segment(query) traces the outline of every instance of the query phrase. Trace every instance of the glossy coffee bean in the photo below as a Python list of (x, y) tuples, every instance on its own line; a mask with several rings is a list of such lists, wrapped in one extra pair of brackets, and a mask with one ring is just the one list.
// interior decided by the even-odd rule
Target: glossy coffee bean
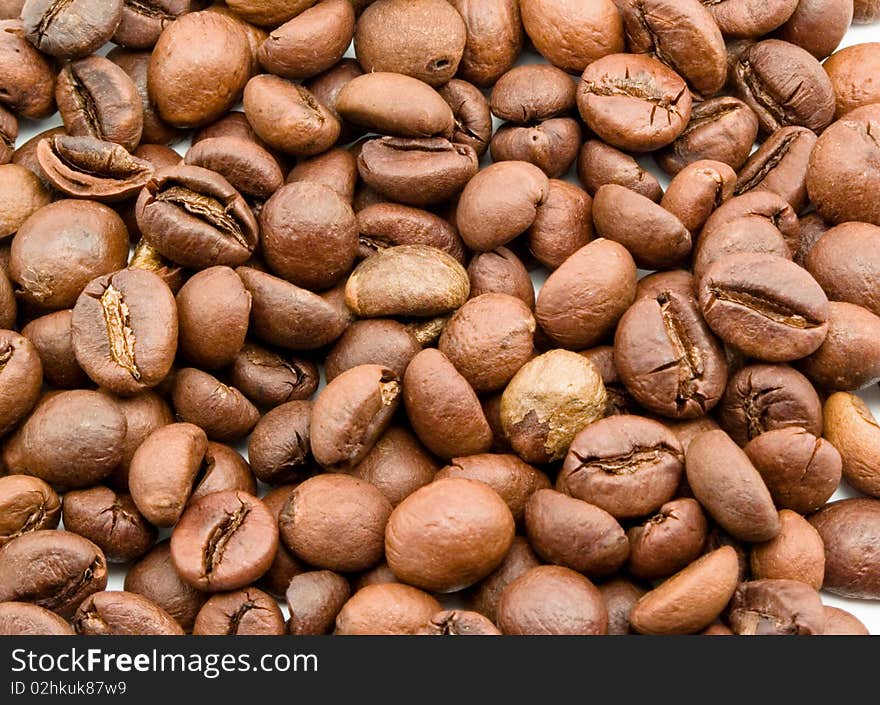
[(661, 207), (675, 216), (688, 231), (694, 233), (700, 230), (714, 210), (734, 195), (737, 177), (733, 169), (724, 163), (710, 160), (699, 160), (688, 165), (673, 178), (660, 202)]
[(549, 269), (553, 270), (559, 267), (570, 256), (591, 240), (593, 236), (592, 211), (592, 200), (586, 192), (574, 185), (557, 179), (552, 179), (549, 184), (547, 198), (537, 211), (536, 218), (527, 232), (529, 252), (542, 264)]
[(804, 266), (822, 287), (831, 300), (847, 302), (864, 307), (874, 313), (880, 315), (880, 293), (875, 275), (875, 268), (880, 269), (880, 228), (871, 224), (851, 222), (842, 224), (826, 230), (813, 245), (804, 258)]
[(516, 62), (523, 44), (524, 34), (521, 20), (519, 3), (512, 0), (453, 0), (452, 4), (462, 17), (466, 30), (466, 39), (458, 71), (460, 77), (479, 86), (490, 86)]
[(798, 212), (802, 211), (807, 204), (806, 175), (810, 155), (817, 139), (815, 134), (809, 129), (795, 126), (778, 128), (749, 159), (743, 167), (736, 183), (735, 194), (739, 195), (755, 190), (766, 190), (776, 193), (786, 200)]
[(655, 202), (661, 199), (662, 189), (655, 176), (645, 169), (631, 156), (596, 139), (589, 139), (582, 146), (578, 156), (577, 169), (578, 177), (588, 192), (593, 196), (603, 184), (618, 184), (643, 195)]
[(256, 407), (238, 390), (222, 383), (214, 376), (195, 368), (183, 368), (176, 373), (173, 381), (172, 400), (177, 416), (182, 420), (202, 427), (212, 440), (225, 441), (237, 441), (245, 437), (253, 428), (260, 416)]
[(183, 635), (183, 630), (174, 618), (157, 605), (141, 595), (122, 591), (102, 591), (89, 596), (80, 605), (72, 621), (74, 630), (77, 634), (94, 636), (101, 635), (134, 636), (157, 635), (172, 636)]
[(97, 0), (75, 0), (63, 4), (53, 0), (27, 0), (20, 11), (26, 37), (42, 52), (62, 60), (75, 59), (93, 53), (109, 40), (120, 22), (123, 8), (123, 0), (111, 0), (104, 2)]
[(357, 212), (357, 226), (359, 233), (358, 255), (362, 257), (368, 257), (380, 250), (399, 245), (423, 244), (432, 246), (444, 251), (463, 264), (465, 260), (464, 246), (455, 229), (448, 221), (426, 210), (394, 203), (380, 203), (366, 207)]
[(4, 66), (3, 80), (0, 84), (0, 102), (14, 112), (26, 118), (39, 119), (47, 117), (55, 111), (54, 93), (56, 72), (50, 59), (36, 49), (25, 35), (25, 28), (17, 18), (0, 21), (0, 66)]
[(319, 377), (316, 365), (308, 359), (283, 355), (251, 342), (246, 342), (234, 359), (230, 375), (231, 384), (236, 387), (258, 407), (271, 408), (290, 401), (308, 399), (318, 387)]
[(19, 536), (35, 531), (55, 529), (60, 521), (61, 502), (57, 494), (48, 484), (36, 477), (13, 474), (0, 478), (0, 547)]

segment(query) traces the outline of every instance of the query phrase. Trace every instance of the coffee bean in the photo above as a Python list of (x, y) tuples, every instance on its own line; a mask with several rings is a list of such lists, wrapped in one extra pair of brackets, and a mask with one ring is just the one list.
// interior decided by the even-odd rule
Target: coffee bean
[(76, 633), (83, 635), (124, 635), (128, 636), (151, 635), (182, 635), (183, 631), (179, 624), (166, 612), (146, 598), (138, 594), (120, 591), (106, 591), (91, 595), (82, 602), (73, 619), (73, 626)]
[(564, 115), (575, 108), (576, 86), (571, 77), (563, 71), (552, 66), (539, 64), (517, 67), (507, 72), (497, 80), (493, 88), (490, 100), (491, 111), (498, 118), (520, 124), (537, 122)]
[(795, 127), (780, 127), (768, 138), (743, 167), (736, 185), (735, 194), (739, 195), (756, 189), (772, 191), (788, 201), (797, 212), (802, 211), (807, 203), (807, 196), (805, 180), (809, 158), (817, 139), (814, 133), (806, 128)]
[(357, 592), (343, 605), (336, 618), (335, 635), (392, 635), (415, 634), (428, 623), (433, 616), (442, 609), (437, 600), (427, 593), (408, 585), (392, 583), (368, 585)]
[(428, 211), (394, 203), (381, 203), (366, 207), (357, 213), (357, 226), (359, 233), (358, 255), (366, 258), (381, 250), (398, 245), (428, 245), (441, 249), (461, 263), (465, 262), (464, 246), (457, 232), (448, 221)]
[(0, 478), (0, 547), (19, 536), (30, 532), (57, 528), (60, 519), (61, 503), (58, 496), (50, 486), (38, 478), (25, 475), (12, 474)]
[(828, 75), (834, 91), (836, 101), (835, 118), (840, 118), (855, 109), (879, 101), (880, 95), (867, 77), (873, 74), (880, 64), (880, 43), (873, 42), (847, 47), (834, 54), (822, 66)]
[(452, 0), (452, 4), (462, 17), (466, 28), (466, 40), (457, 75), (480, 86), (493, 85), (501, 75), (512, 67), (519, 56), (523, 43), (523, 31), (519, 4), (513, 0)]
[(643, 195), (655, 202), (659, 201), (662, 195), (662, 188), (654, 175), (640, 166), (631, 156), (612, 147), (597, 139), (588, 139), (581, 148), (578, 159), (577, 168), (578, 177), (590, 195), (594, 195), (603, 184), (618, 184)]
[(198, 3), (191, 0), (149, 0), (145, 2), (126, 2), (123, 7), (120, 23), (117, 27), (111, 41), (121, 46), (139, 49), (149, 49), (155, 44), (165, 27), (182, 15), (192, 10)]
[(18, 121), (15, 115), (0, 104), (0, 165), (4, 165), (9, 163), (15, 150), (15, 144), (18, 134)]
[(0, 82), (0, 102), (23, 117), (37, 119), (48, 117), (55, 111), (55, 70), (50, 59), (35, 49), (25, 36), (26, 30), (21, 21), (15, 19), (0, 21), (0, 64), (3, 68), (3, 78)]
[(261, 481), (275, 485), (287, 482), (295, 482), (300, 480), (312, 470), (314, 460), (311, 454), (309, 430), (309, 422), (312, 404), (306, 401), (293, 401), (278, 406), (263, 416), (254, 428), (248, 443), (248, 454), (254, 473)]
[(706, 541), (708, 528), (706, 520), (698, 502), (690, 498), (682, 498), (665, 503), (659, 508), (659, 512), (642, 524), (631, 528), (626, 532), (630, 547), (627, 570), (636, 577), (648, 580), (667, 577), (686, 567), (699, 557)]
[(244, 589), (212, 596), (207, 601), (197, 615), (193, 630), (193, 635), (217, 635), (234, 636), (243, 635), (256, 636), (279, 635), (284, 634), (284, 622), (282, 613), (275, 601), (267, 594), (257, 588), (249, 587)]
[(4, 238), (15, 234), (26, 220), (38, 210), (49, 203), (51, 199), (49, 194), (42, 184), (38, 177), (26, 168), (16, 164), (1, 164), (0, 169), (0, 197), (2, 201), (0, 208), (0, 237)]
[(284, 356), (250, 342), (246, 342), (234, 359), (230, 375), (231, 383), (259, 407), (272, 408), (289, 401), (309, 398), (318, 387), (319, 377), (317, 368), (313, 362), (303, 358)]
[(826, 400), (823, 411), (826, 438), (840, 453), (843, 476), (852, 487), (870, 496), (878, 496), (880, 492), (880, 478), (877, 471), (877, 454), (880, 450), (880, 429), (871, 411), (862, 399), (852, 394), (839, 392), (832, 395)]
[(0, 395), (0, 434), (6, 435), (24, 418), (29, 414), (40, 398), (43, 375), (43, 370), (38, 349), (25, 337), (9, 330), (2, 330), (0, 334), (0, 387), (3, 391)]
[(618, 578), (601, 583), (598, 587), (608, 612), (608, 635), (623, 635), (633, 633), (629, 618), (633, 608), (646, 590), (627, 578)]
[(475, 586), (471, 607), (493, 621), (497, 622), (496, 610), (502, 595), (507, 586), (522, 575), (540, 564), (537, 558), (524, 537), (516, 536), (510, 549), (499, 567), (488, 576)]
[(288, 633), (294, 635), (313, 635), (330, 633), (339, 613), (352, 594), (348, 581), (340, 575), (331, 571), (324, 570), (301, 573), (291, 580), (285, 596), (290, 613), (287, 629)]
[(173, 384), (172, 398), (176, 414), (181, 420), (195, 424), (202, 428), (212, 440), (225, 441), (238, 441), (248, 435), (259, 419), (259, 411), (240, 391), (221, 382), (215, 377), (201, 370), (194, 368), (185, 368), (177, 371)]
[[(875, 272), (880, 271), (880, 228), (866, 223), (844, 223), (829, 229), (816, 240), (803, 259), (805, 268), (810, 272), (832, 300), (848, 302), (862, 306), (880, 316), (880, 293)], [(858, 257), (853, 256), (857, 251)]]
[(490, 147), (493, 161), (522, 161), (537, 165), (549, 178), (557, 178), (567, 172), (577, 155), (582, 139), (581, 129), (576, 120), (572, 118), (561, 117), (548, 119), (531, 126), (521, 126), (508, 123), (500, 128), (492, 139)]
[(458, 610), (445, 610), (434, 615), (427, 626), (422, 628), (418, 633), (422, 635), (433, 636), (448, 636), (452, 635), (469, 636), (479, 636), (500, 635), (501, 633), (493, 623), (481, 614), (474, 612)]
[(492, 251), (474, 254), (467, 269), (470, 286), (470, 296), (475, 298), (486, 293), (501, 293), (510, 295), (520, 299), (532, 310), (535, 306), (535, 294), (534, 287), (528, 272), (517, 256), (507, 248), (499, 247)]
[(798, 0), (771, 0), (767, 3), (756, 0), (747, 0), (743, 2), (736, 2), (732, 0), (721, 0), (708, 5), (716, 22), (724, 35), (728, 37), (737, 37), (754, 38), (768, 33), (786, 22), (794, 12), (798, 4)]
[(699, 160), (686, 166), (671, 180), (666, 192), (660, 201), (660, 206), (677, 218), (685, 228), (693, 234), (699, 231), (711, 215), (713, 211), (734, 195), (737, 178), (732, 168), (722, 162), (707, 160)]
[(734, 632), (740, 635), (821, 635), (824, 630), (825, 617), (818, 591), (803, 583), (793, 580), (767, 580), (748, 581), (739, 585), (731, 602), (729, 619)]
[[(306, 569), (285, 545), (283, 541), (279, 541), (273, 561), (269, 568), (257, 583), (260, 588), (268, 592), (278, 599), (283, 598), (292, 578), (306, 570)], [(296, 486), (292, 484), (270, 489), (261, 499), (277, 521), (280, 513)]]
[(837, 635), (864, 636), (870, 634), (868, 628), (857, 618), (849, 612), (835, 607), (827, 606), (823, 606), (823, 611), (825, 618), (825, 622), (823, 636)]
[[(319, 103), (323, 104), (334, 118), (341, 120), (336, 108), (336, 103), (339, 93), (346, 84), (354, 78), (364, 73), (356, 59), (343, 58), (331, 68), (317, 76), (306, 81), (304, 85), (313, 95)], [(353, 125), (343, 121), (339, 141), (344, 143), (361, 136), (361, 130)]]
[(38, 50), (62, 60), (69, 60), (89, 55), (98, 49), (112, 37), (121, 19), (124, 0), (74, 0), (68, 3), (57, 0), (27, 0), (22, 7), (21, 16), (25, 34)]
[(548, 269), (557, 269), (570, 256), (591, 240), (593, 235), (592, 212), (592, 199), (583, 190), (572, 184), (551, 178), (545, 202), (537, 210), (535, 219), (527, 232), (529, 252)]
[(847, 0), (816, 0), (805, 2), (799, 1), (793, 14), (777, 31), (777, 36), (781, 39), (796, 44), (810, 53), (820, 61), (833, 53), (847, 32), (853, 18), (853, 10)]
[(874, 0), (855, 0), (854, 5), (854, 11), (853, 22), (856, 24), (864, 24), (874, 22), (880, 15), (880, 5)]
[(786, 509), (779, 511), (780, 531), (778, 536), (769, 542), (752, 547), (750, 560), (752, 575), (757, 579), (775, 579), (796, 580), (806, 584), (816, 590), (821, 590), (824, 574), (824, 546), (818, 533), (799, 513)]
[(8, 601), (0, 604), (0, 635), (9, 636), (47, 636), (52, 635), (67, 636), (75, 634), (67, 621), (53, 612), (39, 606), (25, 602)]
[(829, 504), (810, 517), (810, 522), (820, 534), (825, 547), (826, 568), (823, 589), (847, 597), (863, 599), (877, 599), (880, 583), (880, 565), (878, 559), (876, 539), (880, 517), (880, 504), (877, 500), (860, 498), (840, 500)]
[(710, 226), (705, 228), (693, 252), (692, 267), (695, 280), (700, 281), (714, 263), (731, 255), (744, 254), (761, 254), (791, 260), (791, 250), (779, 229), (767, 220), (759, 216), (743, 216), (718, 225), (713, 221)]

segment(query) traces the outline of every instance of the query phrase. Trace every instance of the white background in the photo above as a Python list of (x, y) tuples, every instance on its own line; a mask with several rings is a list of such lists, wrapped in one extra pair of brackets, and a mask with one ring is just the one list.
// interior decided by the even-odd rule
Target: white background
[[(860, 618), (874, 635), (880, 634), (880, 601), (856, 600), (842, 598), (823, 592), (822, 597), (824, 603), (846, 609)], [(863, 26), (852, 26), (839, 48), (850, 45), (880, 40), (880, 24)], [(60, 117), (57, 113), (49, 119), (37, 122), (21, 121), (17, 145), (22, 144), (39, 132), (57, 125), (61, 125)], [(880, 390), (877, 385), (858, 393), (867, 400), (874, 414), (880, 417)], [(126, 566), (112, 566), (108, 589), (122, 590)], [(654, 163), (651, 157), (640, 158), (641, 165), (656, 175), (665, 189), (669, 180)], [(520, 64), (544, 62), (543, 58), (533, 52), (524, 52)], [(835, 494), (833, 500), (857, 494), (843, 485)], [(190, 144), (188, 140), (173, 146), (183, 155)], [(573, 168), (565, 178), (574, 183), (579, 183)], [(543, 281), (545, 275), (532, 275), (537, 289)], [(111, 49), (113, 45), (109, 45), (98, 53), (104, 54)], [(484, 165), (492, 161), (487, 154), (483, 161)], [(350, 48), (346, 55), (353, 57), (355, 52)], [(238, 449), (246, 456), (246, 450), (243, 446)], [(281, 606), (287, 617), (286, 604)], [(168, 532), (163, 532), (162, 537), (166, 536)], [(499, 123), (496, 118), (496, 128)]]

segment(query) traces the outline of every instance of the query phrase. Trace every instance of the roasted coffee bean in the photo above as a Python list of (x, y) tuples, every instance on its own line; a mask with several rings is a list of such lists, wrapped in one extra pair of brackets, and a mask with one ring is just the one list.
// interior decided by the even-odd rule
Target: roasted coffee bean
[[(258, 586), (271, 594), (277, 599), (283, 598), (292, 578), (306, 570), (300, 562), (284, 544), (280, 539), (271, 565), (258, 582)], [(296, 486), (291, 484), (273, 488), (262, 497), (262, 501), (275, 518), (276, 524), (282, 509)]]
[(714, 263), (731, 255), (744, 254), (758, 254), (791, 260), (791, 250), (779, 229), (766, 220), (758, 216), (746, 216), (734, 219), (718, 226), (713, 225), (704, 229), (693, 252), (692, 267), (695, 280), (699, 282)]
[(679, 269), (653, 273), (643, 277), (637, 282), (636, 299), (649, 298), (655, 298), (663, 292), (674, 292), (692, 298), (695, 294), (695, 285), (694, 278), (691, 272)]
[(200, 474), (196, 484), (189, 498), (188, 504), (195, 503), (203, 497), (211, 493), (229, 490), (238, 490), (250, 494), (256, 494), (256, 480), (248, 462), (234, 449), (226, 445), (214, 442), (209, 442), (200, 470)]
[(747, 0), (743, 2), (736, 2), (732, 0), (720, 0), (716, 2), (710, 2), (706, 3), (724, 35), (728, 37), (739, 37), (754, 38), (766, 34), (780, 26), (790, 18), (798, 4), (798, 0), (772, 0), (766, 3), (755, 0)]
[(10, 330), (1, 330), (0, 335), (0, 435), (8, 434), (24, 418), (29, 414), (40, 398), (42, 389), (43, 369), (38, 348), (31, 343), (29, 339)]
[(284, 633), (284, 619), (280, 609), (274, 599), (264, 592), (256, 588), (248, 587), (236, 591), (214, 595), (209, 598), (197, 615), (193, 629), (193, 635), (215, 635), (236, 636), (240, 635), (259, 636), (280, 635)]
[(69, 60), (89, 55), (98, 49), (112, 37), (121, 19), (124, 0), (74, 0), (67, 2), (60, 0), (26, 0), (21, 11), (21, 18), (26, 36), (39, 51), (62, 60)]
[(839, 608), (828, 606), (823, 606), (823, 611), (825, 618), (825, 623), (823, 635), (828, 636), (834, 635), (863, 636), (868, 636), (870, 633), (867, 627), (857, 618), (851, 613)]
[[(323, 104), (334, 118), (340, 121), (340, 117), (336, 109), (336, 103), (339, 93), (346, 84), (354, 78), (364, 73), (356, 59), (350, 58), (345, 58), (337, 62), (333, 67), (304, 83), (305, 87), (312, 93), (319, 103)], [(348, 142), (361, 135), (360, 129), (343, 121), (341, 129), (339, 142)]]
[(751, 551), (750, 560), (752, 574), (755, 579), (777, 579), (796, 580), (804, 583), (816, 590), (821, 590), (824, 574), (824, 547), (818, 532), (799, 513), (786, 509), (779, 511), (780, 531), (778, 536), (768, 542), (754, 546)]
[(357, 213), (357, 226), (359, 234), (358, 254), (362, 257), (368, 257), (378, 251), (398, 245), (420, 244), (433, 246), (444, 251), (463, 264), (465, 260), (464, 246), (454, 227), (446, 220), (428, 211), (394, 203), (381, 203), (365, 207)]
[(736, 184), (735, 194), (739, 195), (754, 190), (767, 190), (776, 193), (786, 200), (798, 212), (802, 211), (807, 203), (806, 184), (805, 180), (809, 158), (817, 139), (814, 133), (806, 128), (793, 126), (780, 128), (772, 134), (743, 166)]
[(0, 238), (5, 238), (15, 234), (22, 225), (33, 214), (51, 201), (51, 197), (38, 177), (25, 167), (15, 164), (4, 164), (0, 165), (0, 197), (2, 201), (0, 208)]
[(604, 345), (581, 351), (581, 355), (588, 359), (599, 371), (606, 389), (606, 407), (605, 416), (630, 413), (637, 413), (637, 405), (631, 397), (622, 382), (613, 360), (613, 347), (609, 345)]
[(536, 217), (527, 233), (529, 252), (548, 269), (556, 269), (570, 256), (590, 241), (593, 235), (592, 214), (592, 200), (586, 192), (574, 185), (561, 180), (551, 179), (546, 200), (537, 210)]
[(11, 160), (15, 149), (15, 144), (18, 134), (18, 121), (15, 115), (1, 105), (0, 106), (0, 165), (8, 164)]
[(348, 581), (340, 575), (331, 571), (324, 570), (300, 573), (291, 580), (285, 596), (290, 613), (290, 618), (287, 625), (287, 633), (294, 635), (313, 635), (326, 634), (332, 631), (336, 618), (351, 595), (351, 591)]
[(731, 601), (729, 619), (733, 631), (740, 635), (821, 635), (824, 630), (825, 617), (818, 591), (803, 583), (795, 580), (781, 580), (765, 579), (746, 582), (739, 585)]
[(309, 430), (309, 423), (312, 406), (311, 402), (303, 401), (292, 401), (280, 405), (263, 416), (254, 428), (248, 443), (248, 453), (252, 469), (258, 479), (273, 485), (299, 481), (312, 470), (313, 459), (311, 453)]
[(500, 635), (499, 629), (489, 620), (479, 613), (460, 610), (445, 610), (434, 615), (427, 626), (419, 631), (419, 635), (436, 636), (448, 636), (452, 635), (469, 636), (477, 636)]
[(173, 293), (179, 291), (186, 279), (187, 274), (183, 268), (164, 257), (151, 245), (141, 238), (135, 246), (129, 261), (129, 268), (146, 270), (155, 274), (166, 283)]
[(494, 85), (490, 100), (491, 111), (497, 117), (503, 120), (521, 124), (541, 121), (564, 115), (575, 108), (576, 86), (570, 76), (563, 71), (552, 66), (538, 64), (517, 67), (505, 73)]
[(778, 517), (769, 491), (761, 476), (744, 452), (722, 430), (702, 432), (691, 441), (686, 454), (686, 468), (688, 483), (698, 501), (721, 526), (735, 538), (745, 541), (766, 541), (775, 537), (780, 529)]
[(472, 601), (472, 608), (497, 623), (496, 613), (497, 606), (506, 587), (526, 572), (540, 564), (525, 538), (517, 536), (514, 539), (510, 549), (501, 564), (496, 570), (475, 586)]
[(165, 27), (182, 15), (194, 9), (198, 2), (193, 0), (148, 0), (144, 2), (124, 2), (123, 9), (120, 22), (111, 40), (120, 46), (138, 49), (149, 49), (155, 44)]
[(406, 585), (395, 583), (369, 585), (356, 592), (351, 598), (346, 601), (336, 618), (335, 635), (393, 635), (416, 634), (442, 608), (435, 598), (419, 589)]
[(846, 47), (829, 58), (822, 66), (829, 77), (834, 91), (836, 101), (835, 118), (839, 118), (859, 107), (880, 101), (880, 93), (869, 78), (880, 66), (880, 43), (873, 42)]
[(874, 22), (880, 15), (880, 5), (874, 0), (855, 0), (854, 5), (854, 11), (853, 22), (856, 24), (864, 24)]
[(662, 189), (655, 176), (643, 168), (629, 155), (596, 139), (589, 139), (583, 144), (578, 157), (577, 169), (578, 177), (590, 195), (594, 195), (603, 184), (618, 184), (647, 197), (653, 201), (658, 202), (662, 196)]
[(639, 416), (621, 415), (599, 420), (586, 427), (575, 436), (556, 482), (557, 489), (576, 498), (598, 506), (618, 518), (629, 518), (647, 515), (657, 510), (673, 497), (683, 473), (684, 452), (674, 435), (660, 423)]
[(519, 56), (523, 42), (523, 32), (519, 4), (513, 0), (452, 0), (452, 4), (464, 20), (466, 31), (466, 40), (458, 71), (459, 76), (480, 86), (493, 85), (501, 75), (513, 66)]
[(663, 504), (657, 513), (645, 522), (628, 530), (627, 535), (630, 547), (627, 569), (634, 576), (644, 579), (654, 579), (667, 577), (686, 567), (699, 557), (705, 544), (708, 531), (707, 521), (698, 502), (690, 498), (681, 498)]
[(260, 415), (256, 407), (238, 390), (222, 383), (215, 377), (197, 368), (183, 368), (176, 373), (173, 383), (172, 399), (176, 414), (183, 421), (193, 423), (204, 429), (210, 439), (221, 441), (238, 441), (248, 435), (259, 419)]
[(801, 362), (801, 369), (815, 384), (825, 389), (847, 391), (859, 389), (871, 385), (880, 380), (880, 349), (877, 338), (880, 333), (880, 318), (865, 308), (851, 303), (833, 301), (829, 305), (828, 334), (820, 347)]
[(880, 565), (877, 548), (877, 537), (880, 524), (880, 504), (877, 500), (860, 498), (840, 500), (829, 504), (810, 517), (810, 522), (819, 532), (825, 546), (825, 578), (823, 584), (824, 589), (839, 595), (861, 599), (877, 599), (880, 594)]
[(303, 158), (288, 174), (286, 183), (311, 182), (329, 187), (345, 200), (349, 204), (353, 202), (358, 177), (356, 156), (350, 151), (342, 148), (333, 148), (319, 155)]
[(383, 557), (385, 528), (392, 511), (391, 505), (381, 492), (370, 483), (344, 474), (329, 473), (315, 476), (298, 485), (289, 497), (279, 515), (278, 522), (283, 543), (300, 559), (312, 566), (342, 572), (366, 570), (379, 562)]
[(880, 316), (880, 284), (877, 276), (880, 271), (880, 228), (869, 224), (852, 222), (839, 225), (829, 229), (816, 241), (804, 258), (804, 266), (813, 276), (831, 300), (847, 302), (861, 306)]
[(153, 602), (139, 594), (120, 591), (103, 591), (89, 596), (82, 602), (72, 620), (74, 631), (81, 635), (111, 635), (124, 636), (163, 635), (168, 636), (183, 635), (183, 630), (174, 618)]
[(847, 32), (853, 18), (853, 9), (847, 0), (799, 0), (793, 14), (776, 32), (779, 38), (797, 45), (805, 49), (820, 61), (833, 53)]
[(89, 379), (75, 359), (73, 348), (71, 327), (72, 323), (72, 310), (62, 310), (36, 318), (22, 329), (22, 335), (32, 343), (38, 352), (46, 381), (57, 387), (68, 389), (89, 386)]
[(451, 108), (455, 119), (455, 125), (453, 129), (452, 141), (457, 144), (462, 144), (472, 147), (478, 156), (482, 156), (488, 148), (492, 135), (492, 120), (488, 102), (480, 90), (475, 85), (459, 79), (453, 79), (437, 90)]
[(56, 72), (51, 61), (34, 47), (25, 36), (26, 31), (21, 22), (17, 19), (0, 21), (0, 65), (3, 77), (0, 81), (0, 102), (22, 117), (33, 119), (46, 118), (55, 111), (55, 82)]
[(524, 161), (538, 166), (549, 178), (557, 178), (567, 172), (577, 156), (582, 139), (582, 130), (574, 118), (561, 117), (548, 119), (531, 126), (520, 126), (509, 123), (501, 127), (493, 136), (490, 147), (493, 161)]
[(58, 526), (61, 510), (61, 502), (57, 494), (48, 484), (36, 477), (14, 474), (0, 477), (0, 547), (19, 536), (30, 532), (54, 529)]
[(397, 505), (416, 490), (431, 482), (435, 478), (439, 465), (435, 460), (411, 433), (402, 427), (390, 427), (376, 442), (370, 451), (350, 472), (354, 476), (369, 482), (378, 488), (393, 506)]
[(880, 496), (880, 478), (877, 461), (880, 450), (880, 429), (870, 409), (862, 399), (852, 394), (839, 392), (831, 395), (826, 401), (823, 409), (825, 438), (840, 452), (843, 476), (851, 487), (870, 496)]
[(63, 617), (71, 617), (81, 602), (93, 593), (103, 590), (107, 583), (107, 569), (106, 560), (100, 548), (87, 539), (68, 531), (45, 530), (26, 533), (5, 544), (0, 550), (0, 602), (15, 601), (28, 602), (52, 611)]
[(325, 372), (328, 383), (347, 370), (362, 364), (375, 364), (384, 366), (394, 372), (398, 377), (402, 377), (410, 361), (422, 348), (413, 328), (390, 319), (369, 319), (357, 321), (351, 324), (329, 352), (325, 360)]
[[(523, 574), (505, 588), (498, 606), (497, 621), (503, 633), (521, 635), (590, 635), (605, 634), (608, 628), (608, 612), (600, 592), (588, 579), (572, 570), (561, 566), (538, 566)], [(546, 600), (546, 594), (554, 594), (553, 604)]]
[[(800, 229), (796, 212), (784, 198), (772, 191), (756, 190), (732, 198), (722, 204), (708, 218), (701, 234), (701, 240), (719, 229), (727, 229), (730, 236), (736, 239), (737, 233), (746, 240), (754, 231), (769, 232), (778, 231), (788, 246), (789, 256), (798, 250), (800, 243)], [(761, 224), (753, 220), (741, 223), (735, 222), (751, 218), (756, 218), (765, 221)]]
[(666, 192), (660, 201), (660, 205), (678, 219), (685, 228), (693, 234), (700, 230), (714, 210), (734, 195), (737, 178), (733, 169), (724, 163), (710, 160), (699, 160), (686, 166), (671, 180)]
[(639, 54), (612, 54), (590, 64), (583, 73), (577, 95), (578, 108), (588, 127), (605, 141), (617, 148), (637, 152), (653, 151), (672, 143), (686, 128), (691, 115), (691, 96), (683, 79), (675, 72), (655, 59)]
[[(794, 256), (794, 261), (798, 264), (808, 269), (818, 281), (819, 272), (809, 270), (806, 262), (807, 258), (810, 252), (818, 242), (830, 228), (830, 227), (819, 214), (814, 211), (800, 218), (801, 234), (801, 242)], [(835, 298), (839, 300), (843, 297), (835, 296)]]
[(535, 294), (534, 287), (528, 272), (518, 257), (506, 247), (499, 247), (492, 251), (478, 253), (472, 258), (467, 270), (470, 286), (470, 296), (474, 297), (487, 293), (505, 293), (520, 299), (530, 308), (535, 308)]
[(65, 619), (54, 613), (44, 608), (27, 602), (7, 601), (0, 604), (0, 635), (7, 636), (48, 636), (52, 635), (69, 636), (74, 634), (73, 629)]
[(608, 612), (608, 635), (623, 635), (633, 633), (629, 618), (633, 608), (640, 598), (645, 594), (646, 590), (627, 578), (617, 578), (602, 583), (598, 587)]
[(309, 398), (318, 389), (319, 375), (315, 362), (302, 358), (282, 355), (250, 342), (245, 342), (239, 353), (235, 356), (230, 374), (231, 383), (259, 407), (271, 408), (287, 402)]

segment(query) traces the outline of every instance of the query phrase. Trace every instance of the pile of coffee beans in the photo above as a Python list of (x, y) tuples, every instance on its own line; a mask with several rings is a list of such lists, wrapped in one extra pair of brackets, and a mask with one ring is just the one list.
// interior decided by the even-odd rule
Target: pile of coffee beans
[[(852, 23), (880, 20), (875, 0), (229, 0), (0, 0), (0, 634), (866, 634), (858, 618), (821, 602), (820, 589), (845, 597), (880, 600), (880, 426), (857, 391), (878, 383), (880, 372), (880, 42), (837, 48)], [(849, 499), (830, 501), (843, 482)]]

